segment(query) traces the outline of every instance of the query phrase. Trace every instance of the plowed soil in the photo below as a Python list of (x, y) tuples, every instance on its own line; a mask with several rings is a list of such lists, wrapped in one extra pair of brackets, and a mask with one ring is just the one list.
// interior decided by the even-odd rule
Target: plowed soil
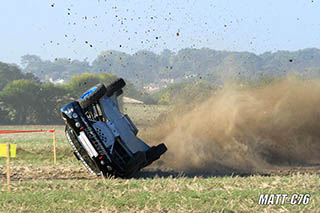
[[(89, 180), (100, 179), (104, 177), (98, 177), (88, 172), (83, 166), (75, 167), (58, 166), (46, 167), (34, 167), (30, 166), (28, 167), (14, 166), (11, 170), (11, 181), (21, 181), (44, 180)], [(160, 177), (168, 177), (170, 176), (178, 178), (183, 176), (192, 177), (200, 176), (205, 177), (209, 177), (231, 175), (238, 175), (243, 176), (254, 175), (254, 174), (236, 173), (225, 174), (217, 173), (183, 173), (169, 169), (161, 169), (155, 167), (151, 168), (147, 168), (138, 173), (134, 178), (153, 178), (157, 176)], [(266, 170), (261, 173), (255, 173), (255, 174), (264, 175), (271, 176), (275, 175), (282, 176), (288, 176), (296, 174), (320, 174), (320, 165), (311, 165), (309, 166), (284, 167), (273, 169)], [(1, 165), (0, 168), (0, 182), (6, 182), (6, 168)]]

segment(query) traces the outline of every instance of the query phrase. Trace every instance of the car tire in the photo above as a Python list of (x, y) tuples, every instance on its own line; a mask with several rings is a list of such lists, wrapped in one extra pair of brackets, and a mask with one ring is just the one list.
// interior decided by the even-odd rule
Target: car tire
[(111, 96), (116, 92), (121, 90), (126, 84), (124, 80), (121, 78), (118, 79), (109, 85), (106, 89), (106, 96), (110, 97)]
[(166, 152), (167, 150), (167, 146), (166, 148), (165, 144), (162, 143), (160, 144), (159, 145), (150, 147), (150, 149), (146, 151), (146, 158), (149, 166), (153, 161), (154, 161), (160, 158), (160, 156)]
[(89, 171), (90, 172), (98, 176), (100, 175), (100, 170), (96, 165), (82, 146), (77, 139), (76, 136), (70, 127), (67, 125), (65, 128), (65, 132), (67, 136), (68, 139), (68, 135), (71, 140), (72, 141), (69, 141), (70, 144), (71, 145), (74, 152), (74, 155), (78, 158), (76, 159), (80, 160)]
[(106, 94), (107, 90), (107, 88), (102, 84), (97, 84), (97, 85), (89, 90), (87, 91), (93, 90), (95, 87), (96, 89), (88, 95), (84, 97), (85, 98), (79, 100), (79, 104), (82, 109), (86, 109), (94, 103), (95, 103), (102, 97)]

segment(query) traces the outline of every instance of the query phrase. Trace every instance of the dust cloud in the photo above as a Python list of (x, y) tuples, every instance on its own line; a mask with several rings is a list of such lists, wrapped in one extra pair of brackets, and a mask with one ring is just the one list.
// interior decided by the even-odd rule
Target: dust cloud
[(258, 172), (264, 169), (279, 166), (291, 166), (320, 163), (320, 80), (305, 80), (290, 76), (261, 87), (249, 87), (233, 84), (226, 84), (224, 88), (214, 92), (206, 101), (195, 104), (192, 108), (186, 110), (180, 106), (170, 114), (165, 121), (150, 130), (149, 140), (166, 143), (168, 151), (162, 158), (165, 164), (171, 168), (186, 172), (212, 172), (225, 174), (232, 172)]

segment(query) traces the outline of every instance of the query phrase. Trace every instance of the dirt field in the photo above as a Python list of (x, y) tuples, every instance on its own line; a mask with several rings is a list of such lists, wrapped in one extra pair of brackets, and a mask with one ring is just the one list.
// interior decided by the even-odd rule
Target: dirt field
[[(0, 143), (8, 142), (17, 144), (17, 158), (11, 160), (12, 172), (12, 192), (6, 190), (5, 159), (0, 158), (0, 212), (47, 211), (65, 212), (110, 211), (135, 211), (154, 212), (154, 210), (164, 212), (187, 212), (230, 211), (307, 211), (320, 209), (320, 165), (316, 163), (312, 164), (276, 165), (264, 167), (258, 171), (228, 168), (224, 165), (217, 165), (217, 170), (213, 167), (208, 170), (184, 170), (185, 167), (178, 168), (174, 162), (171, 167), (172, 152), (142, 171), (133, 178), (126, 180), (91, 176), (74, 156), (65, 138), (63, 126), (2, 126), (0, 129), (48, 129), (55, 128), (57, 136), (57, 165), (53, 165), (52, 140), (52, 135), (48, 133), (18, 134), (12, 135), (0, 135)], [(134, 121), (139, 123), (141, 137), (153, 145), (152, 140), (156, 134), (151, 135), (155, 127), (149, 128), (146, 124), (156, 120), (159, 115), (167, 110), (164, 106), (159, 107), (151, 106), (127, 106), (127, 111)], [(311, 202), (307, 205), (275, 205), (265, 206), (257, 204), (260, 193), (307, 193), (311, 195)]]
[[(39, 167), (30, 165), (30, 166), (12, 166), (11, 180), (14, 181), (46, 180), (96, 180), (103, 179), (103, 177), (97, 177), (91, 174), (81, 165), (75, 165), (73, 166), (69, 165), (43, 166)], [(133, 178), (143, 178), (166, 177), (172, 177), (174, 178), (182, 176), (187, 177), (212, 177), (229, 176), (228, 174), (200, 173), (185, 173), (169, 169), (162, 168), (162, 169), (153, 166), (150, 168), (146, 168), (139, 173)], [(251, 174), (230, 174), (236, 176), (237, 175), (245, 177), (254, 175), (271, 176), (280, 176), (303, 175), (307, 175), (312, 174), (320, 176), (320, 165), (314, 166), (288, 167), (282, 167), (277, 169), (267, 170), (263, 173)], [(6, 180), (5, 167), (4, 165), (0, 165), (0, 181), (4, 183)]]

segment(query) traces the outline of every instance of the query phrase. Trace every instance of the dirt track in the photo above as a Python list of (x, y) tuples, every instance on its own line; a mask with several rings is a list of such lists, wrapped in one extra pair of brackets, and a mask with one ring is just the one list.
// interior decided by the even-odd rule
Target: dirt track
[[(33, 167), (16, 167), (18, 166), (12, 168), (11, 175), (11, 181), (20, 181), (43, 180), (82, 180), (80, 179), (88, 180), (101, 179), (101, 177), (97, 177), (91, 174), (82, 166), (78, 167), (73, 167), (57, 166), (37, 168)], [(201, 174), (200, 173), (188, 174), (180, 173), (176, 171), (166, 169), (148, 168), (135, 175), (135, 178), (153, 178), (157, 176), (160, 177), (170, 177), (168, 176), (177, 177), (184, 176), (188, 177), (201, 176), (207, 177), (218, 176), (224, 176), (224, 174)], [(312, 166), (286, 167), (282, 167), (277, 169), (266, 170), (260, 175), (276, 175), (283, 176), (297, 174), (297, 173), (304, 174), (308, 173), (311, 174), (320, 174), (320, 165), (314, 165)], [(6, 178), (5, 167), (0, 165), (0, 182), (5, 182)], [(245, 176), (250, 174), (240, 174)], [(226, 175), (231, 175), (231, 174), (225, 174)], [(239, 175), (237, 174), (232, 174), (235, 175)]]
[[(11, 176), (13, 181), (17, 181), (38, 180), (60, 180), (75, 179), (73, 180), (80, 179), (94, 179), (98, 178), (94, 176), (89, 173), (85, 168), (79, 167), (78, 168), (74, 167), (57, 166), (47, 167), (39, 167), (41, 168), (33, 167), (20, 167), (16, 166), (11, 169)], [(0, 181), (5, 181), (6, 179), (5, 167), (1, 166), (0, 167)]]
[(275, 175), (283, 176), (287, 175), (298, 174), (296, 173), (303, 174), (308, 174), (306, 173), (313, 174), (320, 174), (320, 165), (313, 165), (311, 166), (307, 166), (289, 167), (283, 167), (276, 169), (270, 170), (266, 170), (266, 174)]

